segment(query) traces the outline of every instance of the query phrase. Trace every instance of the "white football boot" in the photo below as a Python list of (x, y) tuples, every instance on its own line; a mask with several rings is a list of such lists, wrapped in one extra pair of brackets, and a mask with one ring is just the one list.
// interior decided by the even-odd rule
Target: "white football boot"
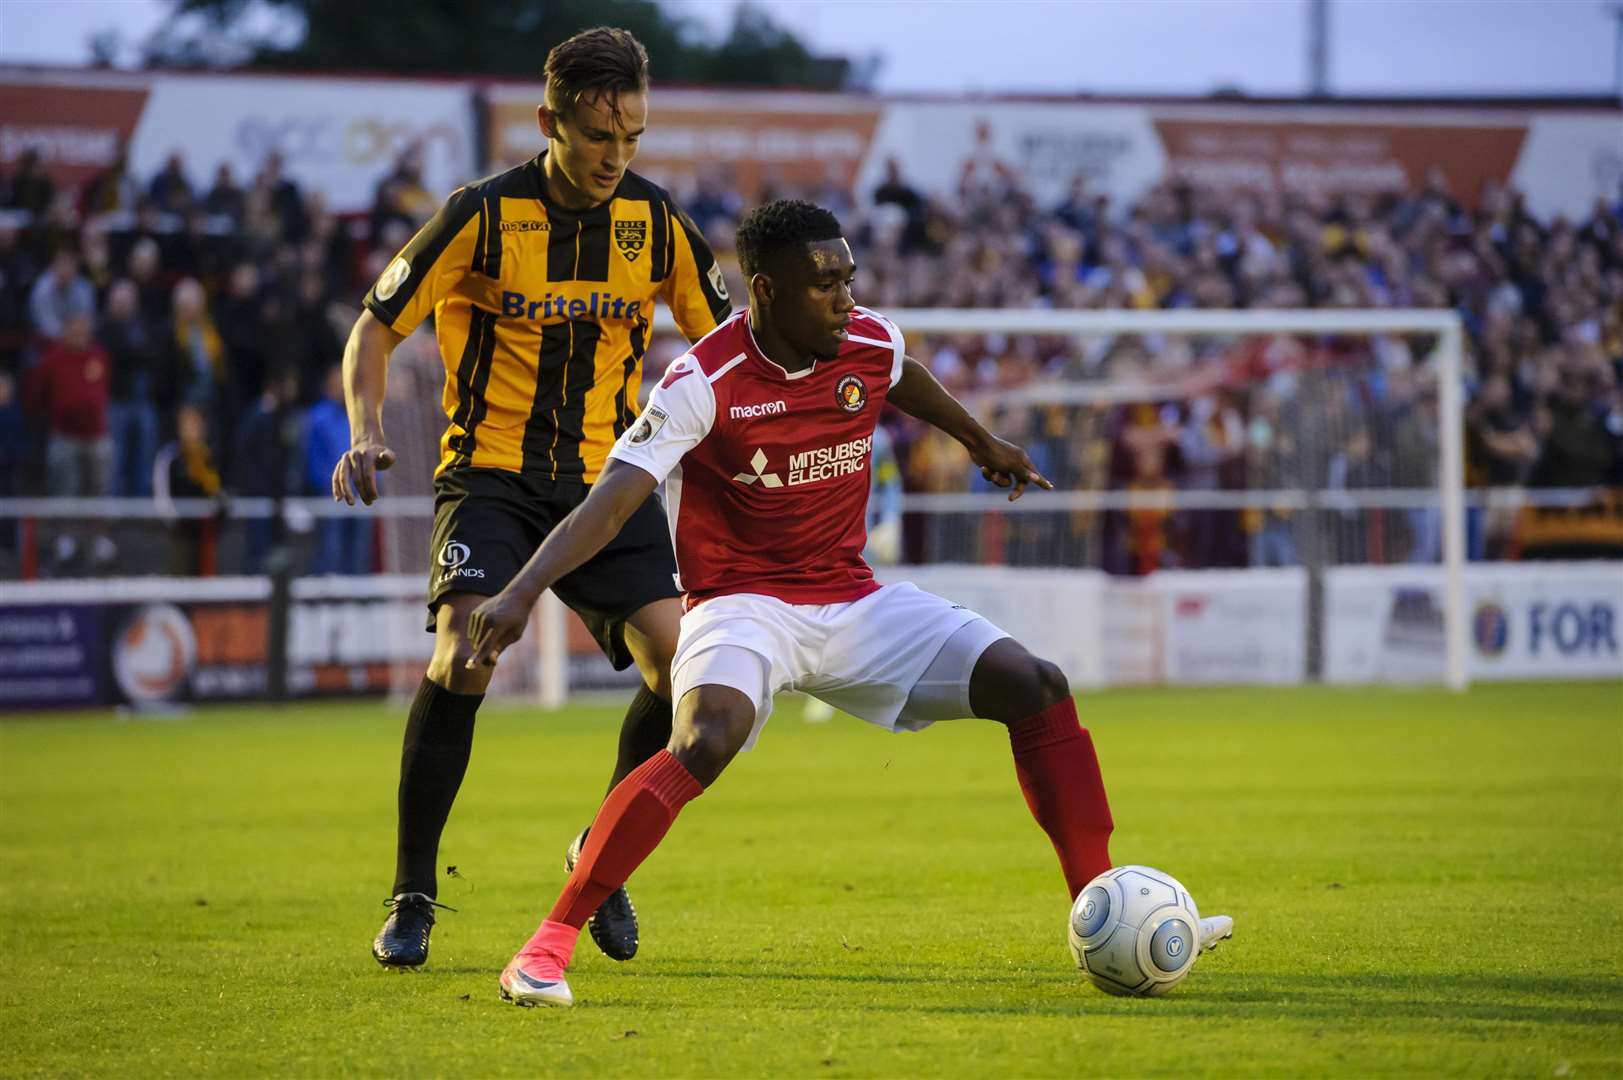
[(564, 976), (564, 969), (550, 953), (521, 951), (510, 962), (501, 974), (499, 981), (501, 998), (520, 1006), (569, 1007), (573, 1005), (573, 995)]
[(1200, 949), (1202, 953), (1214, 949), (1220, 941), (1233, 937), (1233, 918), (1225, 915), (1216, 915), (1200, 919)]

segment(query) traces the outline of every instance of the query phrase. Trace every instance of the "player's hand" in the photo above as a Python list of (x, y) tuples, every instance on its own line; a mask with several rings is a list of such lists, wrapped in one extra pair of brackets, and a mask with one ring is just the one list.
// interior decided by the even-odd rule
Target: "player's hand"
[(341, 456), (333, 471), (332, 492), (334, 500), (353, 505), (357, 496), (368, 506), (379, 498), (377, 473), (389, 469), (396, 461), (395, 452), (378, 442), (363, 442), (355, 445)]
[(479, 604), (470, 615), (467, 634), (474, 653), (464, 665), (470, 670), (492, 667), (503, 650), (521, 638), (528, 621), (532, 605), (505, 590)]
[(986, 444), (973, 450), (970, 455), (985, 479), (1001, 488), (1013, 487), (1008, 500), (1013, 501), (1021, 496), (1028, 484), (1033, 484), (1052, 491), (1053, 485), (1037, 471), (1023, 449), (996, 436), (989, 436)]

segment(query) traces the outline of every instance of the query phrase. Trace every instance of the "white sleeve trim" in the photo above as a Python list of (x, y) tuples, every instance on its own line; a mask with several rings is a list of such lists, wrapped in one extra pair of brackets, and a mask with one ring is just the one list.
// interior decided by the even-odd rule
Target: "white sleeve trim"
[(719, 368), (713, 373), (707, 376), (708, 382), (712, 384), (741, 363), (747, 358), (747, 353), (741, 352)]
[(890, 383), (893, 387), (901, 378), (905, 356), (905, 338), (897, 326), (889, 319), (876, 311), (858, 306), (856, 310), (865, 316), (880, 324), (888, 334), (889, 340), (884, 342), (852, 338), (881, 347), (890, 347), (893, 351), (893, 361), (890, 376)]

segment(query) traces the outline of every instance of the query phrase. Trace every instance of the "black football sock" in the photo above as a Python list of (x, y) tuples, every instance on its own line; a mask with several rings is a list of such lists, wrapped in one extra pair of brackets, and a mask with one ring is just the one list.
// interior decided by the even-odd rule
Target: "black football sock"
[(643, 683), (629, 706), (620, 732), (617, 762), (609, 787), (610, 792), (636, 768), (668, 745), (670, 739), (672, 724), (672, 703), (660, 698)]
[(475, 714), (485, 695), (460, 694), (444, 689), (425, 677), (412, 701), (404, 738), (398, 795), (397, 869), (394, 893), (415, 892), (437, 896), (436, 864), (440, 837), (470, 760)]

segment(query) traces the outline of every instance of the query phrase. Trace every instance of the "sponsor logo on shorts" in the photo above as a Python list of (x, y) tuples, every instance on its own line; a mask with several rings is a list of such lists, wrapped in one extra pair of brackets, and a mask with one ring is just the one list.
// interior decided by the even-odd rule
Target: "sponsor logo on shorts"
[(649, 441), (664, 425), (668, 419), (668, 414), (658, 406), (650, 404), (644, 411), (632, 429), (628, 441), (629, 445), (640, 445)]
[(840, 379), (836, 388), (836, 401), (843, 410), (849, 413), (859, 412), (865, 405), (867, 398), (867, 389), (862, 379), (853, 373)]
[(787, 411), (786, 402), (780, 399), (775, 401), (744, 405), (734, 405), (729, 407), (729, 418), (734, 419), (740, 419), (782, 414)]
[(445, 568), (441, 576), (442, 581), (460, 577), (474, 579), (482, 579), (485, 575), (485, 570), (464, 566), (472, 554), (469, 546), (460, 542), (450, 541), (443, 546), (438, 556), (438, 563)]

